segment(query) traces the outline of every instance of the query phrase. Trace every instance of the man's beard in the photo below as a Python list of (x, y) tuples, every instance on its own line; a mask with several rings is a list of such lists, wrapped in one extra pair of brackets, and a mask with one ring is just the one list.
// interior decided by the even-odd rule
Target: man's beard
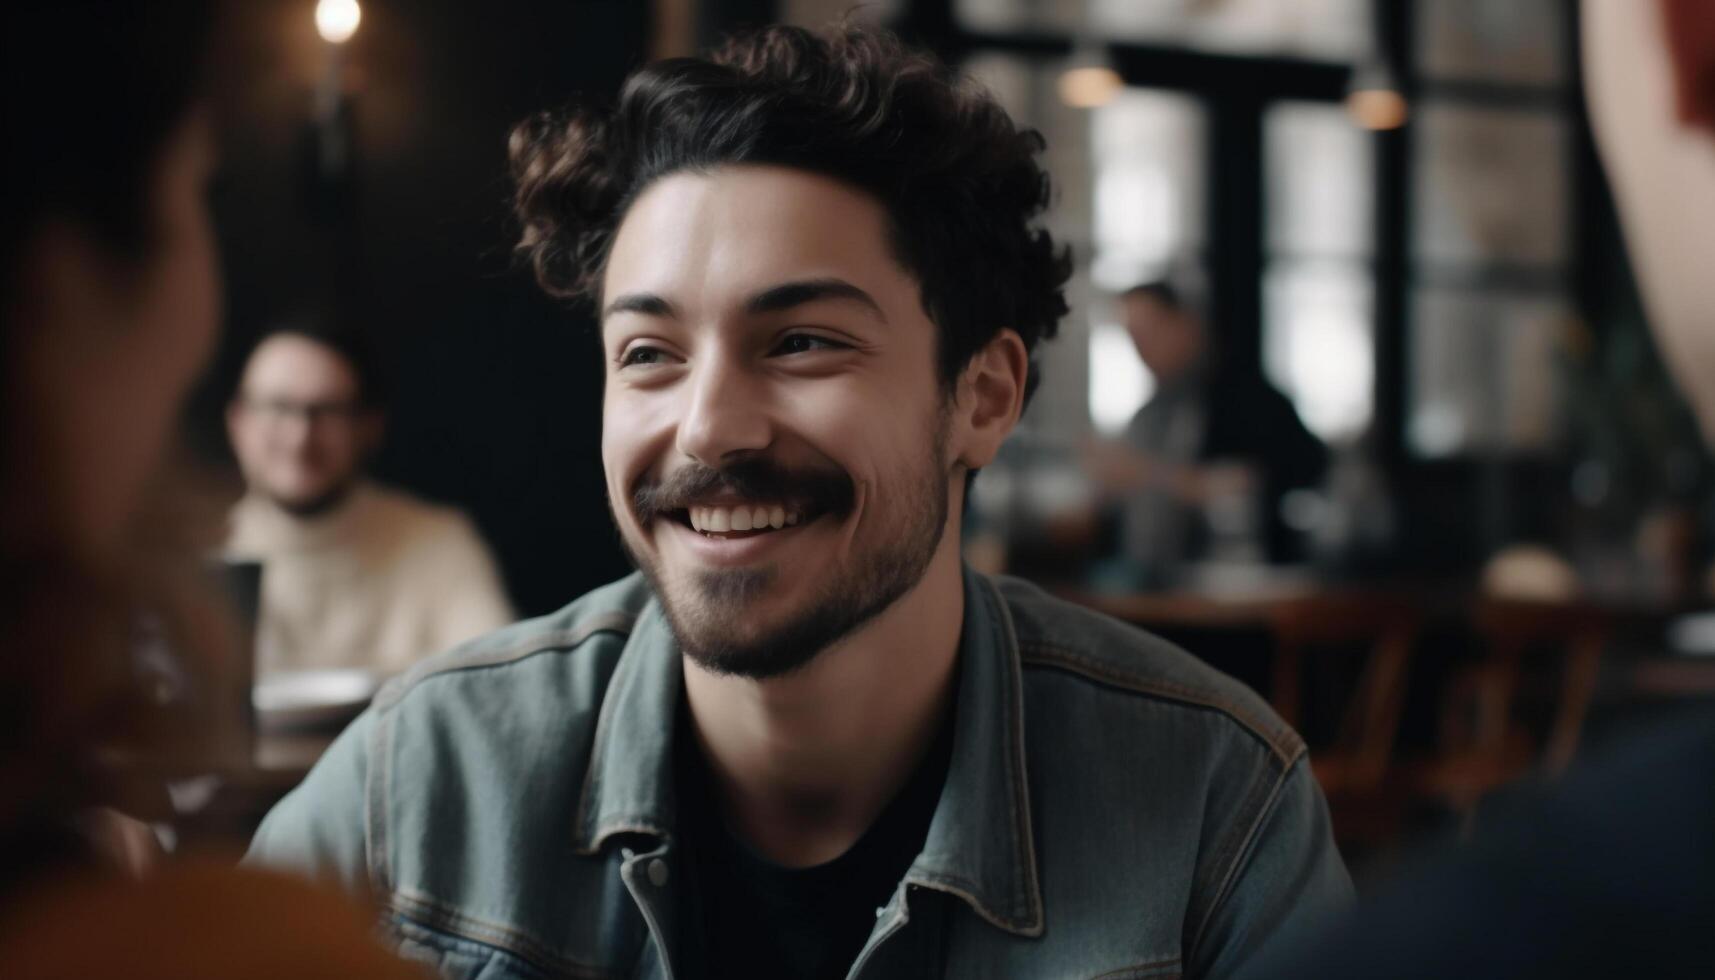
[(303, 499), (293, 499), (267, 492), (268, 498), (279, 508), (289, 514), (300, 519), (310, 519), (325, 515), (335, 510), (346, 501), (359, 482), (359, 478), (355, 476), (339, 482), (318, 495)]
[[(940, 437), (935, 439), (922, 472), (893, 493), (902, 495), (909, 509), (896, 520), (872, 519), (874, 528), (895, 530), (892, 535), (856, 552), (834, 569), (828, 584), (765, 632), (753, 633), (750, 607), (779, 583), (779, 568), (699, 569), (676, 585), (694, 591), (695, 597), (680, 598), (642, 548), (625, 545), (650, 581), (663, 606), (682, 652), (698, 665), (712, 672), (760, 680), (785, 675), (806, 665), (822, 651), (862, 627), (918, 584), (939, 546), (948, 514), (947, 481)], [(833, 473), (794, 474), (757, 458), (715, 471), (699, 466), (675, 476), (667, 485), (640, 489), (633, 503), (645, 529), (670, 505), (702, 495), (676, 493), (674, 487), (695, 485), (705, 493), (719, 486), (754, 500), (803, 500), (804, 486), (834, 487)], [(842, 472), (836, 475), (846, 483), (845, 505), (811, 496), (812, 503), (833, 505), (818, 519), (837, 520), (850, 515), (850, 479)]]

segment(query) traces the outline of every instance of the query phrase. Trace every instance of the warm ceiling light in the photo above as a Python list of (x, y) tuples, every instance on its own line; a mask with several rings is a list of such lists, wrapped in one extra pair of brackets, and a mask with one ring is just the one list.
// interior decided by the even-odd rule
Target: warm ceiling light
[(1123, 80), (1113, 68), (1088, 66), (1067, 69), (1060, 77), (1058, 83), (1059, 94), (1064, 103), (1072, 108), (1090, 109), (1102, 106), (1113, 100), (1124, 86)]
[(354, 35), (361, 21), (361, 10), (357, 0), (319, 0), (315, 12), (317, 31), (325, 41), (334, 44), (343, 44)]
[(1409, 106), (1391, 71), (1383, 62), (1375, 61), (1360, 68), (1354, 75), (1346, 100), (1347, 111), (1357, 124), (1367, 129), (1375, 131), (1396, 129), (1404, 125), (1409, 115)]
[(1113, 100), (1124, 89), (1124, 81), (1112, 65), (1106, 48), (1093, 43), (1080, 43), (1058, 81), (1058, 90), (1062, 101), (1072, 108), (1091, 109), (1102, 106)]
[(1347, 111), (1359, 125), (1367, 129), (1377, 131), (1397, 129), (1405, 124), (1409, 113), (1405, 98), (1398, 91), (1387, 89), (1353, 91), (1346, 100)]

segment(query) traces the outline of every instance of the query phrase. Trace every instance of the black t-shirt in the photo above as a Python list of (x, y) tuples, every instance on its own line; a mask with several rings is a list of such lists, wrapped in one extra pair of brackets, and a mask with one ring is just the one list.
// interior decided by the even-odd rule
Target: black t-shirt
[(950, 712), (935, 741), (907, 783), (864, 835), (840, 857), (821, 865), (800, 869), (781, 866), (757, 854), (726, 826), (708, 765), (690, 732), (691, 720), (681, 709), (674, 752), (680, 841), (688, 882), (680, 895), (676, 975), (697, 980), (746, 977), (843, 978), (874, 928), (877, 910), (885, 905), (923, 845), (946, 778), (951, 755)]

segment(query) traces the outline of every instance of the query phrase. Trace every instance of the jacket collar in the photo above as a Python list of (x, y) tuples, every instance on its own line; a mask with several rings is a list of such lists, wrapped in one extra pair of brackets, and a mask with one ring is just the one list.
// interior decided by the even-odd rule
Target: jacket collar
[(991, 581), (964, 568), (965, 605), (952, 758), (946, 782), (923, 849), (906, 876), (906, 881), (959, 896), (989, 923), (1023, 936), (1040, 936), (1044, 929), (1044, 915), (1036, 859), (1026, 767), (1022, 672), (1017, 640), (1008, 608)]
[(673, 762), (674, 726), (683, 689), (683, 669), (677, 644), (657, 599), (651, 598), (638, 618), (610, 680), (599, 713), (578, 811), (575, 846), (579, 853), (595, 854), (613, 835), (635, 833), (669, 837), (673, 831)]
[[(991, 582), (966, 568), (964, 572), (965, 614), (962, 630), (951, 764), (923, 849), (904, 877), (907, 882), (959, 896), (988, 922), (1019, 935), (1041, 936), (1044, 923), (1025, 764), (1022, 674), (1017, 641), (1007, 607)], [(616, 834), (645, 834), (667, 839), (673, 835), (673, 732), (684, 682), (679, 650), (657, 601), (652, 600), (639, 618), (612, 677), (600, 711), (576, 825), (576, 847), (580, 853), (595, 854)]]

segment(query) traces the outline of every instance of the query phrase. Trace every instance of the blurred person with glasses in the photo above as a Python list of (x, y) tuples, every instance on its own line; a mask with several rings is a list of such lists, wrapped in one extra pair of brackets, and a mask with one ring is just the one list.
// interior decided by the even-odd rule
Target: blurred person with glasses
[(252, 351), (227, 414), (228, 433), (249, 490), (232, 511), (228, 555), (262, 563), (265, 572), (256, 650), (259, 676), (306, 669), (360, 669), (383, 675), (395, 674), (418, 659), (510, 622), (514, 618), (495, 563), (471, 521), (455, 509), (432, 505), (364, 478), (363, 467), (381, 440), (385, 420), (380, 375), (372, 350), (356, 330), (307, 321), (287, 324), (267, 332)]

